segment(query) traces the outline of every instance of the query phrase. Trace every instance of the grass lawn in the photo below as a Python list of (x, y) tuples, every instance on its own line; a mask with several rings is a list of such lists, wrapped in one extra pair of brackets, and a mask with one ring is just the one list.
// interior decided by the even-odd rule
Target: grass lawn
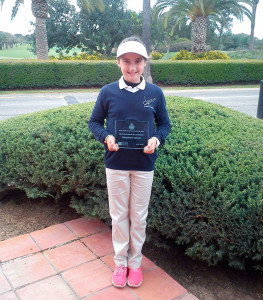
[[(22, 45), (18, 45), (8, 49), (0, 50), (0, 59), (36, 59), (36, 56), (29, 50), (31, 46), (28, 44), (24, 44)], [(73, 55), (74, 52), (79, 53), (82, 51), (76, 47), (72, 49), (71, 49), (69, 53), (64, 52), (65, 55)], [(56, 51), (57, 48), (53, 48), (49, 50), (49, 55), (52, 56), (58, 56), (58, 54)]]
[[(67, 56), (71, 56), (75, 53), (79, 54), (80, 53), (82, 52), (79, 48), (75, 47), (73, 48), (68, 52), (70, 53), (66, 53), (66, 51), (63, 51), (63, 54)], [(58, 56), (58, 53), (56, 52), (57, 48), (55, 47), (50, 49), (49, 50), (49, 56)]]
[(30, 51), (29, 50), (30, 45), (28, 44), (24, 44), (22, 45), (18, 45), (8, 49), (0, 50), (0, 59), (33, 59), (37, 57)]

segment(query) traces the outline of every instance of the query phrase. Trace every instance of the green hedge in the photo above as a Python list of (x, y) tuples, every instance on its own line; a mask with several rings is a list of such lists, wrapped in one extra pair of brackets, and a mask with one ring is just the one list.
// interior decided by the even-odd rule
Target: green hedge
[(0, 61), (0, 88), (3, 89), (38, 88), (61, 87), (79, 87), (84, 86), (89, 87), (98, 86), (102, 86), (108, 83), (115, 81), (120, 77), (121, 73), (116, 64), (111, 61), (32, 61)]
[[(112, 61), (13, 61), (0, 60), (0, 89), (44, 88), (55, 87), (87, 87), (102, 86), (110, 82), (117, 81), (121, 74), (116, 62)], [(222, 60), (218, 61), (151, 61), (151, 70), (154, 83), (166, 85), (196, 85), (242, 83), (259, 83), (263, 76), (263, 60)]]
[[(263, 121), (220, 106), (191, 99), (175, 97), (167, 97), (167, 105), (173, 127), (165, 146), (159, 149), (159, 157), (156, 164), (156, 169), (148, 220), (148, 228), (152, 235), (162, 236), (173, 239), (177, 244), (184, 245), (188, 255), (214, 265), (223, 260), (237, 268), (244, 268), (248, 263), (259, 269), (263, 267), (263, 147), (262, 139), (263, 133)], [(50, 196), (60, 199), (64, 195), (71, 198), (71, 205), (79, 212), (85, 215), (98, 216), (104, 220), (109, 220), (103, 153), (103, 146), (94, 139), (88, 129), (88, 119), (94, 103), (85, 103), (17, 117), (0, 122), (0, 186), (14, 185), (27, 192), (29, 197)]]
[(218, 60), (216, 61), (169, 61), (164, 63), (160, 61), (157, 61), (151, 64), (151, 70), (153, 79), (157, 84), (170, 85), (203, 85), (243, 83), (260, 83), (263, 77), (263, 60)]

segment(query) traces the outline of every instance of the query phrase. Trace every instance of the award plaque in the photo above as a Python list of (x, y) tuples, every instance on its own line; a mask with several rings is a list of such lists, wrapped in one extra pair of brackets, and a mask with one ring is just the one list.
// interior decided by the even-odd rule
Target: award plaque
[(126, 120), (115, 120), (115, 134), (116, 142), (118, 143), (119, 147), (119, 148), (134, 149), (142, 149), (148, 144), (149, 134), (149, 123), (148, 121)]

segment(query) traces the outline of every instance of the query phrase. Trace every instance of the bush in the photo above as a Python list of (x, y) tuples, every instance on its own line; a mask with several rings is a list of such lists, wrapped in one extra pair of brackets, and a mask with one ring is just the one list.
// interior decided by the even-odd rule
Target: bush
[(88, 87), (101, 86), (119, 79), (121, 73), (116, 63), (112, 61), (32, 61), (11, 61), (0, 61), (0, 89), (34, 88), (67, 87)]
[(61, 54), (60, 53), (58, 57), (53, 56), (49, 56), (49, 59), (54, 60), (96, 60), (102, 60), (103, 58), (101, 54), (97, 54), (80, 53), (81, 54), (77, 54), (70, 56), (65, 55)]
[[(67, 87), (91, 87), (102, 86), (108, 83), (119, 80), (121, 73), (115, 61), (4, 61), (0, 60), (0, 89), (50, 88)], [(243, 83), (260, 83), (263, 72), (263, 60), (233, 60), (231, 61), (218, 60), (214, 61), (151, 61), (151, 73), (154, 83), (168, 85), (197, 85)]]
[[(248, 262), (258, 268), (263, 268), (263, 146), (262, 142), (263, 128), (262, 121), (223, 107), (196, 100), (176, 97), (168, 97), (167, 106), (173, 127), (165, 146), (158, 150), (160, 156), (156, 164), (156, 169), (148, 220), (148, 227), (151, 232), (174, 240), (177, 244), (184, 245), (188, 255), (214, 265), (225, 259), (232, 267), (243, 268)], [(109, 220), (103, 153), (103, 146), (94, 139), (88, 129), (88, 119), (94, 104), (85, 103), (18, 117), (0, 122), (0, 186), (14, 185), (25, 191), (29, 197), (51, 196), (59, 200), (64, 194), (71, 198), (71, 205), (80, 213), (93, 216), (98, 216), (104, 220)]]
[(228, 55), (219, 51), (211, 51), (194, 54), (194, 53), (186, 51), (187, 50), (182, 50), (171, 59), (173, 60), (206, 60), (225, 59), (229, 59)]
[(162, 54), (158, 52), (151, 52), (150, 56), (151, 54), (151, 59), (154, 60), (158, 60), (162, 58), (164, 54)]
[(191, 61), (187, 60), (185, 61), (155, 61), (151, 63), (151, 69), (153, 82), (163, 85), (198, 85), (221, 84), (246, 83), (260, 83), (263, 73), (263, 60), (217, 60), (211, 61), (207, 60), (201, 61), (197, 60)]

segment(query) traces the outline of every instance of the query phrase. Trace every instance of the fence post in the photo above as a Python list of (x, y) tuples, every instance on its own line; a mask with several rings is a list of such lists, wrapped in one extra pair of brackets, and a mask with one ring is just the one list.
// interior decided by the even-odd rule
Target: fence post
[(261, 80), (260, 87), (259, 97), (258, 104), (257, 114), (257, 118), (263, 119), (263, 80)]

